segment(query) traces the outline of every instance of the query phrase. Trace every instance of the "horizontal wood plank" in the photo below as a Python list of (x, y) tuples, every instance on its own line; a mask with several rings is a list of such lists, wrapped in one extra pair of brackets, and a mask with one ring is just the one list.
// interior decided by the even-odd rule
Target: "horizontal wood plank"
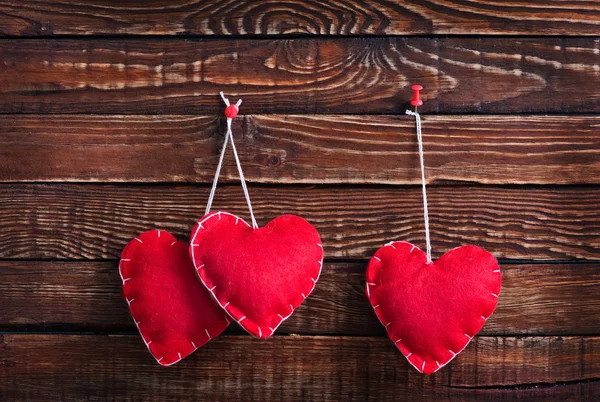
[(600, 337), (482, 338), (477, 338), (446, 368), (431, 376), (424, 376), (413, 369), (386, 338), (335, 337), (274, 337), (267, 341), (259, 341), (248, 336), (223, 336), (210, 342), (191, 356), (167, 369), (157, 365), (138, 336), (51, 335), (0, 335), (0, 379), (3, 399), (12, 400), (39, 399), (50, 400), (95, 400), (132, 399), (155, 400), (177, 399), (192, 400), (347, 400), (366, 401), (419, 399), (424, 400), (547, 400), (558, 396), (571, 400), (593, 400), (599, 391), (600, 366), (598, 356), (600, 349)]
[(377, 1), (354, 0), (349, 1), (331, 0), (312, 2), (296, 0), (260, 2), (245, 0), (233, 3), (224, 0), (208, 2), (192, 2), (181, 0), (154, 0), (141, 7), (136, 3), (130, 5), (118, 0), (105, 0), (91, 4), (75, 0), (51, 1), (31, 1), (5, 0), (0, 3), (0, 34), (29, 36), (130, 34), (139, 35), (223, 35), (242, 36), (265, 35), (376, 35), (447, 34), (526, 34), (547, 35), (597, 35), (600, 22), (600, 3), (596, 0), (570, 3), (554, 0), (546, 0), (531, 2), (477, 0), (468, 2), (454, 1), (435, 2), (423, 0), (412, 1), (402, 0)]
[(243, 97), (242, 113), (403, 113), (411, 96), (409, 85), (418, 81), (425, 87), (423, 112), (481, 113), (574, 112), (600, 112), (599, 38), (539, 38), (531, 39), (479, 38), (393, 38), (366, 38), (259, 40), (6, 40), (0, 41), (0, 49), (4, 62), (0, 64), (0, 113), (179, 113), (183, 114), (222, 113), (223, 106), (218, 94), (221, 89), (234, 98)]
[[(189, 232), (197, 220), (203, 216), (209, 191), (209, 187), (161, 185), (148, 186), (128, 185), (5, 184), (0, 186), (0, 258), (55, 259), (118, 259), (125, 244), (139, 233), (156, 228), (169, 231), (185, 241), (189, 238)], [(600, 240), (599, 188), (509, 188), (461, 186), (443, 187), (431, 186), (428, 192), (429, 212), (434, 258), (445, 251), (464, 244), (476, 244), (493, 253), (497, 258), (555, 260), (585, 259), (598, 260)], [(424, 241), (421, 189), (417, 187), (406, 188), (282, 187), (263, 186), (249, 189), (255, 213), (260, 226), (281, 214), (290, 213), (303, 216), (319, 230), (324, 244), (326, 258), (370, 258), (379, 247), (392, 240), (407, 240), (423, 247)], [(224, 209), (245, 218), (249, 215), (240, 185), (227, 185), (217, 191), (213, 210)]]
[[(125, 301), (121, 297), (121, 283), (116, 262), (67, 262), (1, 261), (0, 266), (0, 281), (2, 288), (0, 295), (0, 331), (87, 331), (113, 332), (136, 331)], [(523, 264), (502, 266), (503, 286), (496, 312), (486, 323), (481, 334), (492, 335), (597, 335), (600, 324), (600, 264)], [(366, 263), (325, 263), (322, 275), (313, 293), (279, 329), (278, 334), (357, 335), (385, 335), (385, 329), (378, 321), (364, 294)], [(227, 333), (239, 333), (244, 332), (236, 325), (232, 325)]]
[[(212, 182), (223, 140), (224, 120), (215, 116), (61, 115), (0, 115), (2, 134), (0, 140), (0, 182), (34, 181), (173, 182)], [(420, 184), (420, 175), (414, 121), (410, 116), (248, 115), (234, 120), (234, 132), (246, 179), (255, 183), (328, 183)], [(428, 182), (472, 182), (490, 184), (600, 184), (600, 116), (481, 116), (423, 116), (426, 172)], [(224, 162), (221, 181), (237, 182), (239, 177), (230, 148)]]

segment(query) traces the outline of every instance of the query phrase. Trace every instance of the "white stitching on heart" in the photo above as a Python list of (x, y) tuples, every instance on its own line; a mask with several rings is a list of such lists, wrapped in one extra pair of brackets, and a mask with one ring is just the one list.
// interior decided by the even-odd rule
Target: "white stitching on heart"
[(375, 283), (371, 283), (367, 282), (366, 285), (367, 285), (366, 288), (367, 296), (370, 297), (370, 291), (369, 286), (376, 286), (376, 284)]
[[(142, 332), (139, 326), (141, 323), (141, 321), (137, 321), (133, 315), (131, 309), (129, 309), (130, 313), (138, 331), (144, 343), (151, 354), (159, 364), (164, 358), (164, 356), (160, 358), (156, 357), (150, 348), (153, 341), (152, 340), (146, 341)], [(123, 286), (127, 281), (132, 279), (131, 277), (127, 278), (124, 278), (122, 270), (124, 262), (131, 262), (131, 259), (127, 258), (122, 258), (119, 262), (119, 273), (122, 280)], [(178, 351), (179, 359), (171, 363), (162, 366), (170, 366), (178, 362), (182, 359), (180, 351), (179, 353)], [(125, 298), (129, 306), (136, 298), (129, 299)], [(205, 329), (206, 334), (208, 335), (208, 339), (211, 340), (210, 333), (209, 335), (208, 329)], [(192, 340), (191, 343), (194, 347), (194, 351), (198, 348)], [(178, 242), (176, 240), (170, 244), (172, 246)], [(136, 237), (137, 238), (133, 238), (141, 243), (144, 243)], [(158, 232), (157, 236), (160, 237), (160, 231), (156, 231)], [(231, 322), (226, 318), (228, 324)]]
[(494, 293), (491, 293), (491, 295), (497, 298), (498, 298), (498, 295)]
[[(436, 371), (440, 369), (449, 363), (455, 357), (465, 349), (474, 337), (467, 334), (465, 334), (469, 339), (461, 350), (457, 353), (453, 352), (452, 350), (448, 350), (453, 354), (453, 358), (448, 360), (447, 362), (442, 365), (437, 361), (435, 361), (438, 367)], [(415, 248), (419, 250), (421, 249), (409, 242), (405, 241), (392, 241), (384, 245), (384, 247), (390, 246), (394, 249), (396, 249), (393, 245), (397, 243), (404, 243), (408, 244), (412, 246), (411, 251), (410, 250), (409, 255)], [(410, 351), (405, 357), (407, 358), (408, 362), (420, 372), (423, 372), (425, 365), (425, 359), (423, 359), (424, 363), (421, 369), (416, 366), (412, 362), (409, 358), (412, 354)], [(386, 327), (386, 332), (391, 324), (391, 322), (384, 324), (382, 317), (381, 319), (375, 310), (379, 305), (375, 306), (371, 305), (379, 321)], [(376, 286), (375, 283), (366, 282), (365, 288), (370, 302), (370, 293), (369, 286)], [(481, 316), (481, 318), (487, 321), (488, 317)], [(381, 262), (381, 259), (375, 256), (374, 257), (375, 259)], [(394, 342), (396, 344), (402, 340), (400, 339)], [(500, 270), (495, 270), (491, 272), (500, 272)], [(460, 248), (460, 246), (455, 248)]]
[[(192, 237), (190, 242), (192, 247), (190, 248), (192, 261), (195, 267), (196, 265), (196, 261), (194, 253), (198, 244), (194, 244), (196, 238), (201, 228), (206, 229), (201, 225), (215, 215), (219, 214), (219, 220), (220, 218), (220, 214), (227, 215), (236, 218), (236, 225), (241, 220), (246, 226), (251, 227), (247, 222), (233, 214), (226, 212), (220, 211), (214, 214), (214, 212), (204, 217), (197, 225), (198, 226)], [(196, 267), (197, 274), (200, 280), (209, 291), (218, 304), (235, 320), (235, 316), (233, 318), (225, 308), (229, 305), (229, 301), (224, 305), (218, 299), (213, 291), (216, 286), (211, 289), (207, 286), (198, 271), (205, 265), (203, 263), (200, 267)], [(322, 256), (319, 262), (319, 271), (316, 278), (311, 278), (313, 285), (311, 289), (308, 293), (310, 294), (314, 289), (322, 271), (324, 256), (323, 247), (321, 243), (316, 243), (321, 249)], [(272, 330), (271, 334), (287, 319), (293, 314), (294, 308), (292, 304), (290, 304), (291, 312), (285, 317), (280, 314), (277, 314), (281, 320), (274, 329), (268, 328)], [(247, 317), (243, 316), (240, 320), (236, 320), (241, 326), (241, 321)], [(262, 331), (259, 326), (255, 324), (258, 329), (259, 327), (259, 338), (261, 335)], [(307, 297), (302, 293), (303, 299)]]

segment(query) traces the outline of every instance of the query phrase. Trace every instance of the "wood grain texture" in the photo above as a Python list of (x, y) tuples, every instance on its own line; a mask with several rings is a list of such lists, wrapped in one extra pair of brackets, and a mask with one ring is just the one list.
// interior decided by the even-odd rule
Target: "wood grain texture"
[(275, 337), (262, 342), (247, 336), (223, 336), (212, 341), (175, 366), (165, 369), (156, 364), (138, 336), (48, 335), (0, 335), (0, 380), (3, 384), (1, 397), (11, 400), (37, 399), (41, 395), (50, 400), (108, 400), (119, 399), (164, 400), (168, 399), (203, 400), (354, 400), (358, 401), (403, 400), (545, 400), (558, 397), (573, 400), (591, 400), (599, 391), (600, 364), (596, 358), (600, 344), (600, 337), (477, 338), (446, 368), (431, 376), (423, 376), (411, 367), (388, 339), (352, 337)]
[[(141, 182), (212, 182), (224, 136), (224, 120), (214, 116), (62, 115), (0, 115), (0, 181)], [(257, 183), (334, 183), (419, 184), (421, 180), (414, 123), (410, 116), (264, 115), (247, 115), (234, 120), (234, 134), (247, 181)], [(471, 116), (423, 116), (427, 182), (472, 182), (490, 184), (600, 184), (600, 116)], [(232, 153), (229, 148), (222, 173), (221, 182), (235, 182), (239, 180)]]
[(146, 113), (221, 114), (224, 108), (217, 92), (223, 90), (233, 98), (244, 98), (242, 113), (403, 113), (411, 94), (407, 87), (417, 81), (425, 87), (423, 112), (479, 113), (576, 112), (600, 112), (599, 38), (541, 38), (531, 39), (479, 38), (341, 38), (336, 39), (246, 40), (2, 40), (0, 46), (3, 61), (0, 65), (0, 113)]
[[(118, 259), (125, 244), (141, 232), (157, 228), (169, 231), (185, 241), (196, 221), (203, 216), (209, 188), (192, 186), (34, 185), (0, 185), (0, 258), (55, 259)], [(598, 259), (600, 244), (600, 189), (594, 188), (511, 188), (454, 186), (450, 187), (430, 187), (428, 193), (430, 221), (434, 258), (452, 248), (466, 244), (476, 244), (493, 253), (497, 258), (562, 260), (569, 259)], [(319, 229), (324, 245), (326, 258), (370, 258), (379, 247), (392, 240), (406, 240), (422, 246), (424, 242), (421, 190), (417, 187), (396, 189), (392, 188), (292, 187), (270, 187), (250, 187), (250, 194), (259, 226), (286, 212), (302, 216)], [(241, 187), (236, 185), (219, 188), (212, 210), (223, 209), (247, 218), (248, 213)]]
[[(0, 331), (122, 332), (137, 332), (125, 302), (121, 297), (121, 283), (116, 262), (72, 262), (2, 261), (0, 265), (0, 281), (2, 288), (0, 295)], [(600, 264), (520, 264), (502, 266), (503, 288), (495, 313), (486, 323), (480, 335), (595, 335), (600, 326)], [(367, 263), (326, 263), (321, 277), (313, 293), (278, 330), (277, 334), (288, 334), (384, 336), (385, 330), (376, 317), (364, 294), (365, 271)], [(243, 332), (236, 324), (227, 329), (230, 334)]]
[(600, 3), (596, 0), (567, 3), (555, 0), (544, 0), (532, 2), (504, 1), (460, 1), (398, 0), (382, 1), (351, 0), (303, 1), (299, 0), (257, 1), (247, 0), (234, 2), (226, 0), (208, 2), (179, 0), (159, 0), (124, 3), (118, 0), (96, 1), (92, 4), (75, 0), (55, 1), (33, 0), (25, 1), (8, 0), (0, 2), (0, 34), (45, 36), (66, 34), (79, 35), (131, 34), (138, 35), (224, 35), (241, 36), (264, 35), (398, 35), (425, 34), (525, 34), (548, 35), (597, 35), (600, 23)]

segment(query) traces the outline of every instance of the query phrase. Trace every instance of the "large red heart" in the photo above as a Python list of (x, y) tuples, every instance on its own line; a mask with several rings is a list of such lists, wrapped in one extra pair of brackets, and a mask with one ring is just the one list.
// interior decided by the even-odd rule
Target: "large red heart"
[(390, 338), (413, 366), (422, 373), (431, 374), (445, 365), (465, 348), (474, 335), (478, 333), (495, 309), (501, 289), (501, 273), (496, 259), (487, 251), (472, 245), (453, 249), (434, 262), (427, 264), (425, 253), (409, 242), (392, 242), (379, 249), (369, 263), (367, 270), (366, 294), (378, 318), (385, 327)]
[(229, 320), (225, 313), (215, 304), (210, 295), (197, 278), (188, 253), (188, 244), (178, 241), (168, 232), (153, 230), (144, 233), (132, 240), (123, 250), (119, 268), (123, 284), (123, 294), (142, 338), (154, 358), (163, 366), (172, 365), (188, 355), (222, 332), (229, 325)]
[(258, 229), (253, 228), (240, 218), (225, 212), (215, 212), (207, 215), (193, 228), (190, 245), (190, 254), (201, 280), (224, 310), (251, 334), (260, 338), (266, 338), (272, 335), (279, 325), (288, 318), (312, 291), (319, 277), (322, 268), (323, 252), (319, 235), (315, 228), (302, 218), (292, 215), (283, 215), (273, 220), (263, 227)]

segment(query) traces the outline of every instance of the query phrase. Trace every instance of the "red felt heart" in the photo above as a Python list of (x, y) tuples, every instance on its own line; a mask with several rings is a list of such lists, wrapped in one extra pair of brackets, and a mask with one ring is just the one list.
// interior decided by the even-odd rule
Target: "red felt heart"
[(369, 263), (367, 270), (366, 294), (378, 318), (385, 327), (390, 338), (413, 366), (422, 373), (431, 374), (445, 365), (466, 347), (474, 335), (478, 333), (495, 309), (500, 291), (502, 278), (497, 261), (489, 252), (472, 245), (452, 249), (433, 263), (427, 264), (425, 253), (409, 242), (393, 242), (379, 249)]
[(229, 323), (228, 317), (214, 302), (209, 293), (197, 279), (193, 265), (189, 257), (187, 244), (176, 240), (169, 232), (153, 230), (144, 233), (132, 240), (123, 250), (119, 268), (123, 284), (123, 293), (141, 336), (152, 355), (163, 366), (172, 365), (193, 352), (225, 329)]
[(293, 313), (314, 288), (322, 269), (323, 251), (319, 235), (315, 228), (302, 218), (292, 215), (282, 215), (261, 228), (255, 230), (240, 218), (225, 212), (207, 214), (193, 229), (190, 245), (190, 254), (202, 282), (212, 293), (217, 302), (249, 333), (260, 338), (266, 338), (272, 335), (279, 325)]

